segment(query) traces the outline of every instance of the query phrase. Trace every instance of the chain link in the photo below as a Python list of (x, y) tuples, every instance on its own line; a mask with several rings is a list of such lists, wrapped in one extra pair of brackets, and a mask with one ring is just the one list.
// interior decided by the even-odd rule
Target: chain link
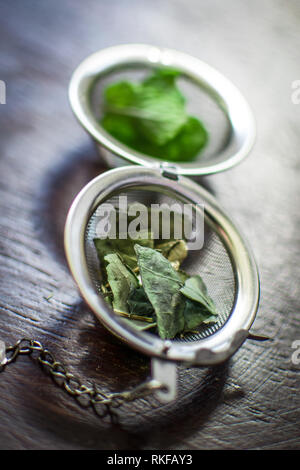
[(56, 360), (54, 355), (38, 341), (26, 338), (18, 340), (14, 345), (5, 348), (5, 356), (0, 363), (0, 373), (8, 365), (17, 359), (18, 355), (29, 355), (36, 354), (36, 360), (49, 372), (55, 383), (65, 390), (71, 396), (77, 400), (82, 407), (91, 407), (97, 415), (102, 417), (107, 413), (111, 414), (111, 408), (118, 408), (125, 402), (129, 402), (139, 398), (143, 398), (157, 390), (165, 388), (157, 381), (152, 379), (148, 380), (128, 391), (120, 392), (102, 392), (95, 383), (83, 384), (81, 380), (68, 371), (62, 363)]

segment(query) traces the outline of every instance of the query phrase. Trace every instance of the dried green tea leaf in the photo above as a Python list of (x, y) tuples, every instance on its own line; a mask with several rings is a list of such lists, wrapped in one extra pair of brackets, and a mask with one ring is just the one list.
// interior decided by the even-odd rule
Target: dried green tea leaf
[(180, 265), (179, 261), (172, 261), (171, 264), (174, 270), (177, 271), (179, 270)]
[(143, 287), (139, 286), (131, 289), (128, 299), (129, 312), (132, 314), (140, 315), (144, 316), (151, 317), (155, 316), (154, 309), (147, 296)]
[(115, 309), (114, 312), (118, 315), (124, 318), (128, 319), (137, 320), (144, 323), (152, 323), (154, 322), (154, 318), (141, 315), (138, 315), (127, 312), (122, 311)]
[(186, 298), (184, 313), (185, 323), (185, 328), (184, 326), (185, 331), (192, 330), (199, 326), (203, 323), (207, 324), (210, 323), (214, 323), (217, 319), (217, 315), (211, 315), (207, 308), (199, 303), (188, 298)]
[(150, 248), (135, 245), (135, 250), (137, 254), (139, 268), (143, 286), (146, 294), (155, 311), (159, 336), (164, 339), (173, 338), (184, 329), (184, 317), (183, 313), (185, 304), (185, 300), (179, 291), (183, 284), (179, 276), (170, 263), (162, 254), (157, 251)]
[(183, 283), (185, 283), (185, 281), (191, 277), (190, 275), (183, 270), (180, 269), (177, 271), (179, 276)]
[(111, 307), (112, 305), (112, 301), (113, 295), (112, 293), (105, 284), (102, 283), (101, 285), (101, 289), (103, 294), (104, 299)]
[(170, 241), (165, 242), (161, 243), (159, 243), (154, 247), (159, 250), (160, 250), (165, 257), (171, 262), (177, 262), (179, 263), (178, 268), (187, 256), (188, 252), (188, 251), (186, 243), (184, 240), (172, 240)]
[(120, 310), (118, 311), (128, 312), (128, 308), (127, 301), (131, 288), (138, 287), (138, 282), (137, 277), (133, 275), (131, 271), (127, 269), (120, 258), (117, 254), (109, 254), (104, 257), (105, 262), (107, 263), (106, 267), (107, 277), (111, 290), (113, 294), (113, 301), (112, 301), (114, 310)]
[(154, 242), (151, 238), (151, 234), (149, 234), (149, 238), (141, 239), (134, 240), (130, 238), (124, 239), (112, 239), (108, 238), (104, 239), (96, 238), (94, 239), (94, 243), (100, 263), (100, 266), (105, 280), (105, 270), (103, 269), (105, 265), (104, 259), (106, 255), (111, 253), (118, 254), (127, 266), (128, 265), (131, 269), (135, 269), (137, 266), (137, 261), (136, 254), (134, 250), (134, 245), (139, 244), (143, 246), (154, 247)]
[(205, 284), (202, 279), (199, 275), (195, 275), (188, 278), (185, 282), (184, 286), (180, 289), (181, 293), (190, 299), (200, 304), (204, 307), (213, 315), (217, 315), (215, 305), (213, 301), (207, 293), (207, 289)]
[(148, 323), (141, 321), (133, 319), (127, 318), (123, 318), (122, 321), (126, 322), (129, 326), (133, 327), (140, 331), (146, 331), (154, 328), (157, 326), (156, 322)]
[[(142, 315), (138, 313), (129, 312), (131, 313), (120, 311), (115, 309), (114, 312), (121, 317), (122, 317), (122, 321), (123, 321), (132, 326), (140, 331), (144, 331), (147, 330), (152, 329), (157, 326), (156, 325), (155, 317), (153, 308), (150, 303), (151, 309), (151, 313), (149, 310), (149, 315), (146, 316), (145, 313)], [(132, 290), (134, 289), (136, 288), (132, 288)]]

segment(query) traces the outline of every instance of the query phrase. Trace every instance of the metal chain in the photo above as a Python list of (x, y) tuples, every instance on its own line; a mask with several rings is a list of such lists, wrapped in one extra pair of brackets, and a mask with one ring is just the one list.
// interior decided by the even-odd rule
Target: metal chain
[(148, 380), (128, 391), (120, 392), (101, 392), (95, 383), (83, 384), (82, 381), (69, 372), (61, 362), (57, 361), (54, 355), (38, 341), (32, 339), (24, 338), (18, 341), (12, 346), (5, 347), (3, 342), (0, 340), (0, 372), (11, 363), (16, 360), (19, 355), (29, 355), (36, 354), (36, 360), (45, 368), (46, 368), (57, 385), (64, 389), (67, 393), (78, 401), (81, 406), (86, 407), (91, 407), (97, 415), (102, 417), (107, 414), (111, 414), (111, 408), (118, 408), (125, 402), (129, 402), (139, 398), (142, 398), (152, 393), (156, 390), (164, 388), (162, 384), (157, 381), (152, 379)]

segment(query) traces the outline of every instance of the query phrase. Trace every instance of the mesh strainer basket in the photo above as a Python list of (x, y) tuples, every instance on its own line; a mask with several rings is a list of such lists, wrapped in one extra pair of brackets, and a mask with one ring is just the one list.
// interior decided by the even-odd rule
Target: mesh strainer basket
[[(100, 321), (113, 333), (128, 344), (153, 358), (153, 377), (168, 387), (156, 393), (162, 401), (172, 400), (176, 396), (175, 362), (198, 366), (205, 366), (220, 363), (232, 355), (241, 345), (247, 337), (258, 307), (259, 295), (259, 278), (255, 262), (249, 248), (237, 229), (212, 195), (197, 183), (183, 175), (195, 175), (213, 173), (228, 168), (242, 159), (248, 152), (253, 142), (254, 134), (253, 118), (245, 100), (231, 83), (217, 72), (196, 59), (177, 52), (141, 45), (128, 45), (111, 48), (98, 53), (85, 60), (74, 73), (70, 88), (71, 103), (76, 115), (98, 144), (105, 147), (106, 162), (116, 167), (121, 159), (140, 165), (119, 167), (108, 171), (95, 178), (78, 194), (69, 211), (65, 229), (65, 249), (70, 269), (82, 295)], [(204, 207), (204, 241), (202, 247), (190, 252), (182, 267), (190, 274), (200, 274), (218, 311), (218, 321), (213, 324), (199, 327), (196, 332), (186, 335), (183, 339), (163, 340), (151, 333), (137, 330), (113, 312), (101, 294), (101, 277), (99, 273), (99, 262), (93, 241), (96, 236), (97, 214), (103, 203), (115, 204), (119, 196), (125, 196), (132, 202), (138, 202), (149, 206), (153, 203), (176, 202), (180, 204), (192, 204), (196, 213), (199, 207)], [(99, 78), (122, 66), (148, 65), (152, 63), (177, 67), (203, 87), (213, 96), (227, 116), (231, 126), (231, 139), (225, 151), (196, 164), (174, 166), (134, 152), (117, 142), (102, 129), (94, 116), (92, 103), (93, 87)]]

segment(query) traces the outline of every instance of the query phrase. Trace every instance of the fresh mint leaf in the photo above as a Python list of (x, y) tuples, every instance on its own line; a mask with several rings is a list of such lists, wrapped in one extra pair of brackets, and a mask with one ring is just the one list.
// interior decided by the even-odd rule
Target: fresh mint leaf
[(114, 84), (107, 86), (104, 92), (104, 97), (106, 101), (106, 105), (117, 108), (125, 108), (130, 107), (134, 105), (135, 97), (137, 86), (127, 81), (121, 81)]
[[(174, 83), (174, 77), (171, 81), (168, 74), (154, 74), (154, 76), (138, 85), (133, 85), (125, 81), (114, 84), (106, 88), (104, 96), (106, 100), (106, 108), (109, 114), (130, 118), (147, 141), (155, 145), (163, 145), (176, 136), (180, 129), (187, 120), (187, 116), (184, 107), (184, 98)], [(101, 123), (107, 126), (107, 116)], [(125, 122), (123, 118), (122, 127), (125, 127)], [(129, 128), (129, 121), (127, 121), (127, 131)]]
[(181, 129), (177, 136), (160, 149), (160, 156), (162, 159), (164, 154), (166, 159), (174, 162), (187, 161), (192, 161), (199, 152), (206, 146), (208, 139), (208, 134), (203, 124), (195, 117), (189, 117)]
[(132, 119), (126, 116), (115, 114), (108, 111), (104, 116), (101, 122), (102, 126), (106, 129), (106, 131), (118, 140), (122, 142), (130, 147), (138, 149), (137, 148), (139, 140), (139, 135)]
[(143, 81), (137, 84), (126, 81), (122, 81), (109, 85), (104, 92), (104, 115), (101, 121), (102, 126), (115, 138), (138, 151), (164, 160), (180, 162), (193, 160), (196, 156), (205, 146), (208, 140), (208, 135), (204, 126), (197, 118), (187, 115), (184, 97), (176, 85), (176, 79), (180, 74), (176, 69), (164, 68), (155, 71)]
[(187, 120), (187, 115), (185, 109), (183, 96), (175, 85), (167, 80), (164, 75), (157, 80), (152, 81), (150, 80), (144, 82), (138, 92), (136, 98), (136, 106), (139, 111), (136, 115), (138, 119), (138, 127), (147, 142), (161, 147), (175, 137)]
[(166, 68), (157, 68), (153, 70), (152, 74), (143, 80), (143, 84), (150, 85), (157, 84), (161, 86), (166, 86), (175, 85), (175, 80), (180, 76), (181, 72), (177, 69), (169, 67), (164, 67)]

